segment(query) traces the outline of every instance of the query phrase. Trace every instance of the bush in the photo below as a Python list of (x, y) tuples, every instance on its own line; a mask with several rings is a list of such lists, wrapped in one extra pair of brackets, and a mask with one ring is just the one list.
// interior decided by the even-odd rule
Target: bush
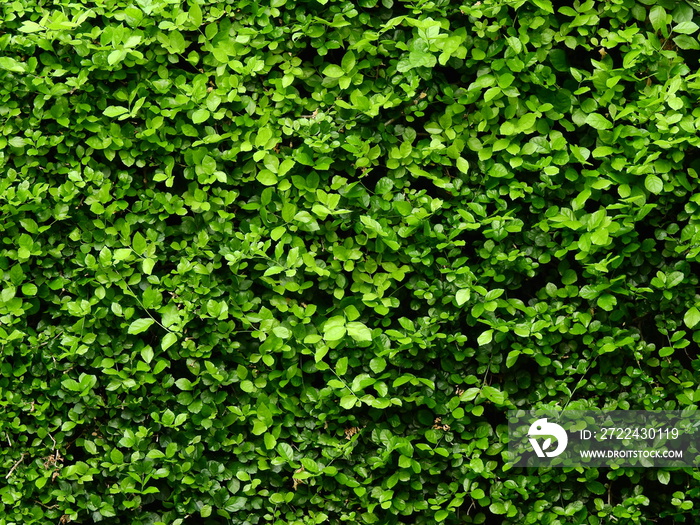
[(380, 523), (607, 523), (696, 522), (697, 470), (515, 469), (508, 466), (506, 411), (511, 408), (680, 409), (698, 404), (700, 296), (696, 292), (700, 250), (698, 13), (686, 2), (616, 0), (555, 5), (549, 0), (452, 3), (442, 0), (170, 2), (154, 0), (51, 3), (27, 0), (4, 3), (0, 36), (0, 207), (2, 215), (0, 318), (0, 461), (6, 483), (0, 486), (0, 523)]

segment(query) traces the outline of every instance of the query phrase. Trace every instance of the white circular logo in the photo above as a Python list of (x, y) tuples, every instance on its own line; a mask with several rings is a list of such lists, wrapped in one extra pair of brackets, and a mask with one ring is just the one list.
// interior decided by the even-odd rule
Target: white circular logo
[[(568, 443), (568, 436), (565, 430), (559, 424), (548, 422), (546, 418), (542, 418), (535, 421), (530, 427), (528, 433), (529, 436), (542, 437), (547, 436), (541, 447), (534, 437), (530, 437), (529, 441), (538, 457), (554, 457), (559, 455), (565, 450)], [(552, 443), (552, 439), (548, 436), (553, 436), (557, 440), (557, 445), (555, 449), (551, 451), (546, 451)]]

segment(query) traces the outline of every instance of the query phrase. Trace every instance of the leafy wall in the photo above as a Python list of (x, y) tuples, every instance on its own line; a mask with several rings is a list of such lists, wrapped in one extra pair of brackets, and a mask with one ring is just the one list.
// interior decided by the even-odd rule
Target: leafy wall
[(516, 1), (238, 1), (106, 0), (83, 2), (22, 0), (0, 5), (0, 354), (0, 523), (246, 524), (615, 523), (697, 522), (698, 471), (641, 469), (510, 469), (506, 459), (508, 408), (679, 409), (698, 404), (700, 299), (696, 289), (700, 250), (698, 12), (686, 2), (614, 0), (554, 4), (548, 0)]

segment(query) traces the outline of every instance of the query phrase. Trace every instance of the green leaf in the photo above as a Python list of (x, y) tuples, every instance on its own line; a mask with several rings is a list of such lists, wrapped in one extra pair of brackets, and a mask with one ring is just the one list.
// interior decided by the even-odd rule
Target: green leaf
[(334, 64), (330, 64), (323, 69), (322, 75), (333, 78), (339, 78), (345, 76), (345, 71), (339, 66)]
[(346, 73), (350, 73), (355, 66), (356, 62), (356, 58), (355, 55), (352, 51), (348, 51), (344, 56), (342, 60), (341, 65), (342, 70)]
[(696, 32), (700, 26), (695, 23), (691, 21), (683, 21), (678, 24), (673, 28), (673, 32), (676, 33), (688, 35)]
[(81, 385), (76, 381), (75, 380), (70, 378), (65, 378), (61, 383), (63, 387), (69, 390), (77, 392), (77, 391), (81, 391), (83, 389)]
[(147, 248), (147, 244), (145, 238), (138, 232), (136, 232), (133, 237), (132, 243), (132, 247), (136, 254), (141, 255), (145, 252)]
[(149, 346), (143, 348), (141, 352), (141, 356), (147, 364), (150, 364), (154, 356), (154, 352), (152, 348)]
[(9, 71), (13, 72), (22, 73), (26, 71), (26, 67), (25, 64), (19, 62), (9, 57), (0, 57), (0, 69)]
[(593, 480), (586, 483), (586, 487), (591, 493), (599, 495), (605, 494), (607, 490), (605, 486), (601, 482)]
[(590, 234), (591, 236), (591, 242), (596, 245), (606, 245), (609, 240), (609, 235), (608, 230), (604, 229), (599, 229), (594, 231)]
[(346, 329), (343, 325), (338, 327), (333, 327), (328, 329), (324, 331), (324, 340), (329, 342), (341, 340), (346, 334)]
[(496, 405), (501, 406), (505, 404), (506, 397), (505, 393), (489, 385), (484, 385), (481, 390), (481, 394), (487, 399)]
[(354, 407), (357, 401), (357, 397), (353, 395), (346, 395), (341, 398), (339, 402), (340, 406), (346, 409), (350, 409)]
[(501, 71), (498, 77), (498, 84), (501, 89), (506, 89), (515, 81), (515, 76), (508, 72)]
[(108, 106), (103, 112), (104, 115), (108, 117), (116, 117), (127, 113), (130, 111), (126, 108), (121, 106)]
[(341, 316), (336, 316), (328, 320), (324, 325), (323, 333), (323, 337), (325, 341), (336, 341), (342, 339), (347, 333), (345, 325), (345, 318)]
[(273, 132), (271, 128), (266, 126), (260, 128), (256, 136), (255, 141), (255, 145), (257, 148), (261, 148), (265, 147), (270, 140), (271, 140), (273, 136)]
[(491, 329), (484, 332), (478, 337), (477, 341), (480, 346), (482, 346), (488, 344), (492, 341), (493, 337), (493, 330)]
[(694, 328), (700, 321), (700, 312), (694, 305), (685, 313), (684, 318), (684, 324), (689, 328)]
[(397, 71), (402, 73), (418, 67), (424, 67), (433, 68), (437, 63), (437, 59), (429, 50), (429, 46), (427, 42), (420, 38), (415, 38), (409, 45), (410, 52), (397, 63)]
[(36, 295), (38, 291), (38, 287), (35, 284), (31, 283), (27, 283), (22, 285), (21, 290), (23, 295), (28, 296), (32, 296)]
[(210, 112), (206, 109), (200, 108), (202, 109), (195, 110), (192, 115), (192, 122), (195, 124), (199, 124), (206, 121), (210, 117)]
[(687, 35), (680, 35), (673, 38), (674, 43), (681, 49), (686, 50), (692, 49), (696, 50), (700, 49), (700, 44), (697, 39)]
[(516, 125), (512, 122), (507, 120), (500, 125), (500, 134), (505, 135), (513, 135), (517, 133)]
[(462, 157), (458, 157), (456, 161), (456, 165), (459, 171), (464, 174), (467, 174), (469, 170), (469, 162), (465, 159)]
[(682, 283), (685, 277), (684, 273), (679, 271), (675, 271), (670, 273), (667, 277), (666, 288), (671, 288), (676, 286)]
[(124, 457), (123, 453), (119, 450), (115, 448), (110, 451), (110, 459), (113, 464), (119, 464), (119, 465), (124, 463)]
[(278, 227), (274, 228), (270, 234), (270, 236), (273, 241), (277, 241), (278, 240), (287, 232), (287, 228), (284, 226), (276, 226)]
[(133, 251), (129, 248), (120, 248), (114, 251), (114, 255), (113, 257), (115, 262), (117, 262), (131, 258), (132, 252)]
[(142, 267), (143, 271), (146, 275), (150, 275), (155, 265), (155, 260), (149, 258), (142, 260)]
[(659, 350), (659, 356), (662, 358), (667, 357), (673, 354), (675, 350), (673, 347), (672, 347), (666, 346), (668, 347), (664, 347)]
[(30, 233), (39, 233), (39, 227), (34, 219), (31, 219), (28, 218), (24, 219), (20, 219), (19, 223), (23, 226), (22, 227)]
[(590, 113), (586, 119), (586, 123), (595, 129), (600, 130), (604, 130), (613, 128), (613, 123), (603, 116), (597, 113)]
[(287, 339), (292, 336), (291, 335), (291, 331), (287, 328), (282, 326), (278, 326), (274, 328), (273, 327), (273, 332), (276, 336), (281, 338), (283, 339)]
[(151, 318), (142, 318), (136, 320), (131, 323), (128, 329), (128, 334), (135, 335), (143, 332), (147, 330), (155, 321)]
[(257, 418), (253, 420), (253, 426), (252, 433), (255, 435), (261, 435), (266, 432), (269, 427), (266, 423), (261, 420)]
[(294, 452), (292, 448), (289, 444), (283, 442), (279, 442), (276, 449), (281, 458), (289, 463), (293, 461), (294, 456)]
[(386, 360), (382, 357), (376, 357), (371, 360), (369, 365), (371, 370), (376, 374), (381, 373), (386, 367)]
[(537, 119), (537, 115), (533, 113), (527, 113), (521, 117), (518, 121), (517, 128), (519, 132), (524, 132), (535, 126)]
[(614, 151), (612, 147), (606, 146), (599, 146), (601, 147), (597, 147), (593, 150), (592, 155), (595, 158), (603, 158), (608, 157), (613, 154)]
[(347, 329), (347, 333), (356, 341), (361, 342), (372, 341), (372, 332), (367, 326), (362, 323), (358, 322), (349, 322), (346, 327)]
[(467, 389), (460, 395), (459, 399), (463, 402), (467, 402), (472, 400), (476, 398), (480, 391), (480, 389), (475, 387), (472, 387)]
[(180, 389), (184, 391), (189, 391), (193, 389), (193, 387), (192, 383), (189, 379), (185, 378), (181, 378), (176, 381), (175, 380), (175, 385)]
[(511, 350), (508, 355), (506, 359), (506, 368), (510, 368), (516, 363), (518, 358), (522, 351), (518, 350)]
[(549, 0), (533, 0), (533, 3), (542, 10), (548, 13), (553, 14), (554, 12), (553, 6), (551, 1)]
[(649, 174), (645, 179), (645, 185), (646, 189), (652, 193), (656, 194), (660, 194), (663, 190), (664, 185), (662, 180), (657, 176), (653, 174)]
[(277, 175), (266, 169), (263, 169), (257, 174), (256, 179), (262, 184), (266, 186), (271, 186), (275, 185), (278, 181)]
[(126, 50), (122, 49), (116, 49), (112, 51), (108, 56), (107, 61), (109, 65), (114, 65), (118, 63), (123, 60), (126, 56)]
[(657, 470), (657, 478), (660, 483), (664, 485), (668, 485), (670, 481), (671, 474), (667, 471), (658, 469), (660, 470)]
[(341, 376), (345, 374), (347, 370), (348, 363), (348, 359), (347, 357), (343, 357), (338, 360), (338, 361), (336, 365), (336, 372), (338, 376)]
[(185, 52), (187, 45), (187, 43), (183, 36), (179, 31), (176, 30), (171, 32), (168, 36), (168, 42), (171, 52), (175, 54), (181, 54)]
[(202, 19), (203, 15), (202, 10), (196, 0), (190, 4), (190, 8), (188, 12), (189, 20), (194, 28), (199, 28), (202, 23)]
[(89, 440), (85, 440), (83, 445), (88, 453), (93, 455), (97, 454), (97, 448), (94, 442)]
[(477, 488), (473, 490), (472, 490), (470, 494), (470, 496), (476, 500), (479, 500), (484, 498), (485, 497), (485, 493), (483, 489)]
[(273, 435), (267, 432), (264, 436), (264, 443), (267, 450), (271, 450), (275, 448), (277, 441)]
[(604, 310), (608, 311), (612, 311), (617, 304), (617, 299), (612, 295), (607, 293), (600, 296), (597, 300), (597, 305)]
[(562, 276), (561, 280), (564, 285), (568, 285), (572, 284), (577, 281), (578, 277), (576, 272), (571, 269), (567, 269), (569, 270), (565, 270)]
[(316, 363), (319, 363), (325, 356), (329, 351), (331, 349), (326, 345), (320, 345), (314, 353), (314, 359)]
[(470, 298), (471, 294), (469, 289), (462, 289), (457, 291), (455, 298), (458, 306), (461, 306), (467, 302)]
[(658, 31), (663, 29), (665, 34), (666, 26), (666, 12), (664, 8), (658, 5), (651, 8), (649, 15), (649, 19), (655, 31)]
[(502, 89), (499, 87), (495, 86), (490, 88), (485, 92), (484, 96), (484, 100), (485, 102), (489, 102), (495, 98), (502, 93)]
[(170, 409), (166, 409), (163, 413), (162, 418), (161, 416), (161, 421), (164, 425), (169, 426), (173, 424), (175, 420), (175, 415)]
[(93, 388), (97, 381), (97, 376), (90, 374), (81, 373), (79, 377), (79, 382), (82, 389), (88, 389)]
[(39, 32), (45, 30), (45, 27), (35, 22), (27, 20), (23, 22), (22, 26), (18, 28), (18, 31), (25, 33)]
[(283, 177), (296, 163), (293, 159), (287, 158), (280, 163), (277, 173), (279, 177)]

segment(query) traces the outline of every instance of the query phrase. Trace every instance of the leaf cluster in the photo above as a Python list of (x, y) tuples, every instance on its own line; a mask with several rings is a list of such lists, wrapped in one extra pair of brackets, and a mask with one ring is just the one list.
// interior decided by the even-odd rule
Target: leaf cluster
[(561, 5), (547, 0), (452, 2), (444, 0), (332, 0), (76, 2), (16, 1), (0, 4), (0, 466), (0, 523), (252, 524), (373, 523), (653, 523), (658, 519), (697, 522), (698, 472), (627, 469), (511, 469), (507, 463), (507, 410), (513, 408), (681, 409), (697, 405), (700, 331), (700, 180), (698, 10), (687, 2), (616, 0)]

